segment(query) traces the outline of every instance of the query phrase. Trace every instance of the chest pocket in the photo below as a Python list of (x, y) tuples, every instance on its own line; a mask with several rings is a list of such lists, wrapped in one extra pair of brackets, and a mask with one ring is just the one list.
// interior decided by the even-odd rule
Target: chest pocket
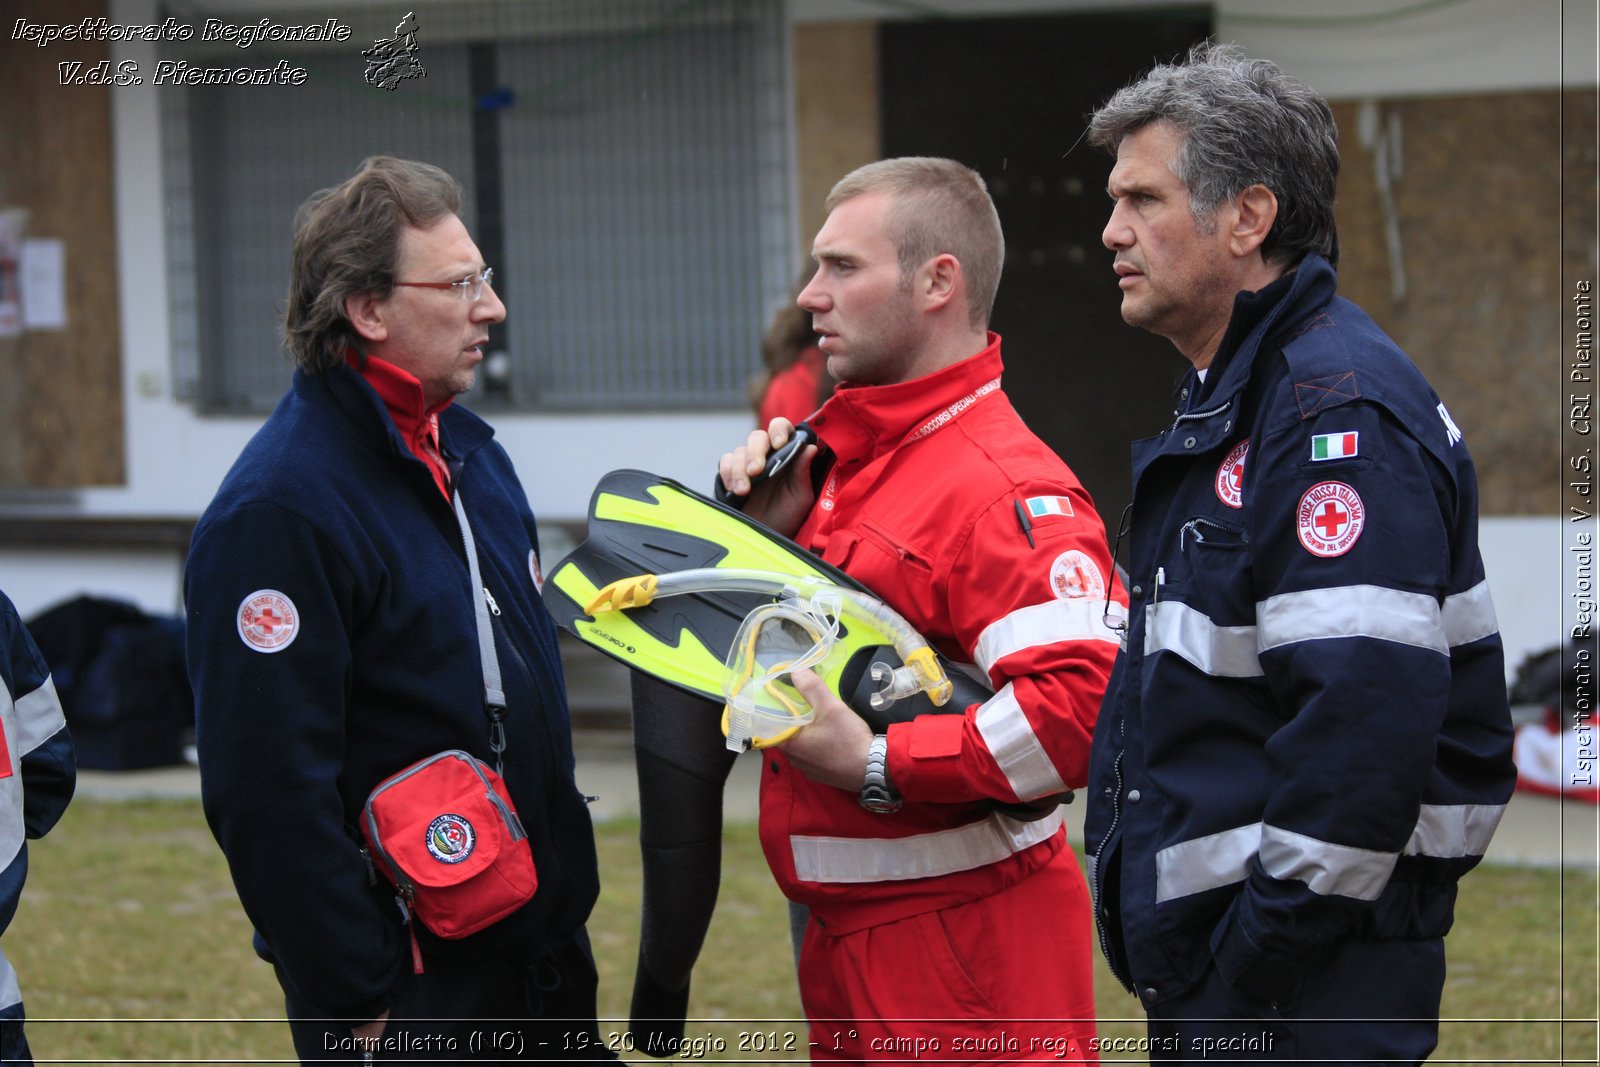
[(1210, 511), (1190, 515), (1177, 524), (1176, 536), (1168, 541), (1157, 583), (1157, 601), (1178, 601), (1220, 626), (1251, 625), (1254, 621), (1254, 599), (1251, 572), (1251, 543), (1241, 512), (1232, 511), (1222, 514)]
[(919, 628), (933, 615), (931, 563), (923, 552), (909, 546), (904, 539), (875, 522), (864, 520), (855, 525), (849, 534), (844, 556), (837, 564), (874, 594), (887, 602)]

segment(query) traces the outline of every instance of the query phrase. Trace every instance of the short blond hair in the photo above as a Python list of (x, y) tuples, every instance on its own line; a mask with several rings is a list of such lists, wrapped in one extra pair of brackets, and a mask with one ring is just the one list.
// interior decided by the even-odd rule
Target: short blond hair
[(869, 193), (883, 193), (892, 200), (885, 222), (888, 237), (897, 249), (903, 286), (909, 286), (914, 270), (935, 256), (947, 253), (957, 258), (966, 279), (971, 323), (976, 328), (988, 327), (1004, 261), (1004, 239), (996, 209), (981, 175), (954, 160), (932, 157), (900, 157), (864, 165), (844, 177), (832, 188), (825, 205), (830, 212), (841, 202)]

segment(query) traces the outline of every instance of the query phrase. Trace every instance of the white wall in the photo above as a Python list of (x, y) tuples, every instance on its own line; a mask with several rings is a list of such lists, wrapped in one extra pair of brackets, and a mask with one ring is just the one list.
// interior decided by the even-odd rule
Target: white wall
[[(1563, 643), (1563, 589), (1569, 588), (1562, 575), (1564, 549), (1569, 533), (1560, 517), (1501, 517), (1481, 520), (1480, 545), (1505, 648), (1508, 679), (1526, 655)], [(1487, 457), (1474, 457), (1481, 464)]]
[(24, 620), (47, 608), (85, 594), (128, 602), (151, 614), (170, 615), (181, 614), (181, 555), (174, 549), (131, 548), (110, 552), (102, 548), (0, 548), (0, 588), (12, 599)]

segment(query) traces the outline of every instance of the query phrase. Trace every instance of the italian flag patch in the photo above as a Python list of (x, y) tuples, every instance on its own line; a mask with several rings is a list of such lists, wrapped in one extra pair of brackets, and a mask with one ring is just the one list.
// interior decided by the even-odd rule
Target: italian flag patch
[(1033, 517), (1059, 516), (1070, 517), (1074, 515), (1072, 504), (1069, 497), (1061, 496), (1044, 496), (1029, 498), (1025, 502), (1028, 513)]
[(1324, 461), (1351, 458), (1358, 455), (1358, 432), (1351, 431), (1340, 433), (1315, 435), (1312, 439), (1312, 449), (1311, 460), (1316, 461)]

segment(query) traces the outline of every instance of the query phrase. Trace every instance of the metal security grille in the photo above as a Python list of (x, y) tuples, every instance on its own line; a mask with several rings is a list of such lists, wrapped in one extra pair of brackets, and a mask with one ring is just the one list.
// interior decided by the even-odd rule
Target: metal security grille
[[(175, 379), (200, 410), (221, 413), (267, 410), (290, 376), (280, 326), (294, 208), (312, 191), (344, 179), (367, 154), (394, 153), (438, 163), (468, 190), (468, 225), (496, 272), (496, 287), (510, 310), (471, 403), (520, 410), (687, 409), (741, 407), (767, 311), (785, 299), (793, 262), (786, 24), (781, 0), (502, 0), (316, 12), (352, 26), (351, 41), (330, 45), (234, 48), (190, 42), (162, 53), (197, 65), (266, 66), (283, 59), (309, 73), (299, 87), (191, 86), (164, 92), (163, 124)], [(366, 85), (360, 50), (391, 32), (411, 10), (425, 78), (406, 80), (392, 92)], [(306, 15), (240, 14), (230, 7), (226, 23), (304, 23)], [(197, 25), (212, 16), (192, 5), (175, 5), (175, 16)]]

